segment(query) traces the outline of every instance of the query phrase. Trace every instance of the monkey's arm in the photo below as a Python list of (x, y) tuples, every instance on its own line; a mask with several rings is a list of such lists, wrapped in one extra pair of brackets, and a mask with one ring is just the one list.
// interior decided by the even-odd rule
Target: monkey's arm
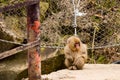
[(67, 45), (64, 49), (65, 58), (71, 61), (73, 61), (73, 58), (70, 52), (71, 52), (68, 47)]
[(88, 57), (87, 52), (83, 52), (81, 56), (84, 60), (86, 62)]
[(88, 57), (87, 48), (88, 47), (84, 44), (83, 43), (83, 48), (81, 53), (81, 57), (85, 60), (86, 63)]
[(73, 65), (76, 64), (80, 63), (78, 64), (80, 64), (82, 60), (82, 63), (85, 63), (86, 62), (88, 57), (87, 50), (87, 46), (84, 44), (82, 44), (82, 46), (81, 50), (77, 55), (76, 53), (75, 59), (73, 63)]
[(71, 53), (65, 53), (65, 58), (69, 60), (71, 62), (73, 62), (73, 57), (69, 54)]

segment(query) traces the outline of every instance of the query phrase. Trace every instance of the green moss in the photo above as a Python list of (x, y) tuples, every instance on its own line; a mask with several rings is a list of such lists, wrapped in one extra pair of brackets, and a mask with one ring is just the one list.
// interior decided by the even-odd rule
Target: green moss
[(2, 67), (0, 67), (0, 80), (13, 80), (17, 79), (18, 80), (17, 77), (17, 75), (26, 69), (26, 68), (25, 64), (26, 66), (27, 52), (26, 51), (22, 52), (21, 52), (15, 55), (5, 58), (1, 60), (0, 61), (0, 66), (4, 66)]
[(105, 62), (105, 57), (102, 55), (100, 55), (98, 59), (95, 61), (99, 64), (101, 64)]
[(116, 5), (116, 1), (114, 0), (106, 0), (102, 2), (104, 3), (101, 5), (107, 9), (114, 7)]
[[(15, 45), (14, 44), (10, 44), (5, 42), (1, 42), (0, 40), (0, 52), (2, 52), (10, 49), (14, 47)], [(1, 31), (1, 28), (0, 31), (0, 39), (8, 40), (9, 41), (13, 41), (13, 37), (9, 35), (4, 33), (4, 32)], [(3, 37), (3, 35), (4, 35), (4, 36)]]
[(3, 71), (1, 72), (0, 73), (0, 80), (15, 80), (17, 76), (17, 74), (13, 71)]
[(40, 19), (42, 22), (45, 18), (46, 14), (45, 14), (49, 7), (49, 4), (46, 2), (40, 2)]
[(0, 0), (0, 7), (2, 7), (10, 5), (10, 4), (13, 5), (13, 4), (25, 1), (26, 0)]
[(64, 55), (60, 55), (52, 58), (50, 58), (44, 61), (42, 61), (42, 74), (47, 74), (54, 71), (64, 68), (65, 68), (64, 61)]
[(93, 22), (100, 23), (101, 22), (101, 18), (96, 16), (91, 16), (91, 17), (93, 21)]
[[(26, 24), (25, 18), (16, 16), (6, 16), (5, 18), (5, 22), (4, 22), (1, 24), (0, 25), (1, 29), (0, 27), (0, 39), (11, 41), (15, 42), (15, 41), (19, 43), (22, 43), (25, 37), (24, 33), (25, 29), (25, 22)], [(0, 52), (1, 52), (11, 49), (17, 45), (13, 44), (2, 42), (0, 40)], [(21, 24), (22, 22), (22, 26)], [(24, 28), (23, 26), (24, 24)]]
[(22, 78), (27, 78), (28, 76), (28, 69), (25, 70), (18, 74), (16, 79), (14, 80), (22, 80)]

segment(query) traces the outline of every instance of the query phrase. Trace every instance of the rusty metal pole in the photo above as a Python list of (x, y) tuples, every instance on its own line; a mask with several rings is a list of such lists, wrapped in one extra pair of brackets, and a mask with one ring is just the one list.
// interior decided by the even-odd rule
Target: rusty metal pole
[[(39, 14), (40, 10), (39, 6), (40, 0), (34, 0), (39, 2), (38, 3), (33, 5), (28, 6), (27, 9), (27, 28), (28, 38), (28, 42), (32, 42), (37, 40), (40, 41), (39, 39), (40, 29), (40, 24), (39, 20), (40, 22), (39, 18), (40, 20), (40, 16)], [(38, 45), (37, 46), (30, 49), (28, 49), (28, 76), (29, 80), (41, 80), (41, 65), (40, 50), (40, 44)]]

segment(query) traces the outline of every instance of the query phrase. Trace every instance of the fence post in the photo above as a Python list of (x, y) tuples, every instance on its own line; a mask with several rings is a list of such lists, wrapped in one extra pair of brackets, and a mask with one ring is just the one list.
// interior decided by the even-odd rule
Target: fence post
[[(31, 5), (27, 7), (27, 33), (28, 39), (27, 37), (28, 41), (28, 42), (32, 42), (37, 40), (41, 41), (39, 40), (40, 28), (40, 24), (39, 20), (40, 16), (39, 18), (40, 14), (39, 16), (40, 9), (39, 6), (40, 0), (35, 0), (39, 2), (36, 4)], [(28, 76), (29, 80), (41, 80), (41, 66), (40, 51), (40, 45), (37, 46), (30, 49), (28, 49)]]

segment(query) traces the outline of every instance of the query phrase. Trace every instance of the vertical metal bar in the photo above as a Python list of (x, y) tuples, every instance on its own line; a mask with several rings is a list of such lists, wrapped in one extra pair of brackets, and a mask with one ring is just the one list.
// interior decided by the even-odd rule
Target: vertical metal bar
[[(40, 10), (39, 5), (39, 1), (37, 4), (31, 5), (27, 7), (27, 28), (28, 38), (28, 42), (32, 42), (36, 40), (39, 40), (40, 28), (39, 16), (41, 16), (39, 14)], [(28, 74), (29, 80), (41, 80), (41, 66), (40, 51), (40, 45), (37, 46), (33, 48), (29, 49), (28, 50)]]
[(77, 29), (77, 23), (76, 19), (77, 19), (76, 13), (76, 9), (75, 0), (72, 0), (74, 11), (74, 19), (73, 23), (74, 21), (73, 25), (74, 31), (74, 35), (77, 36), (77, 32), (76, 27)]
[(75, 31), (74, 35), (77, 36), (77, 31), (75, 26), (74, 31), (75, 29), (74, 33)]

